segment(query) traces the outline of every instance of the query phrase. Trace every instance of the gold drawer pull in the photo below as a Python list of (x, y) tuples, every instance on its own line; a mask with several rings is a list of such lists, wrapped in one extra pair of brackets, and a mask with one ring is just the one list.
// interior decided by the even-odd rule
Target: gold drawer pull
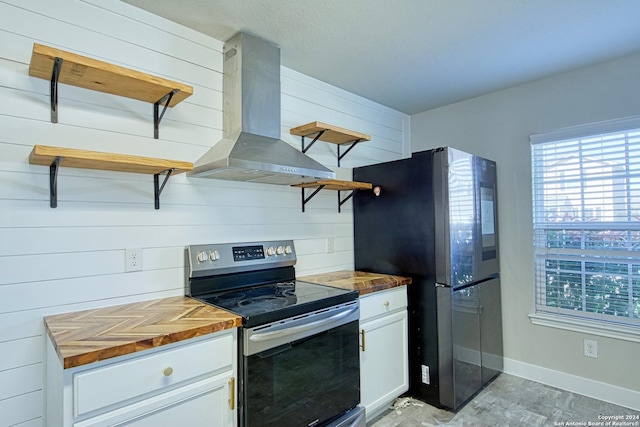
[(230, 408), (231, 410), (235, 410), (235, 379), (233, 376), (229, 381), (230, 395), (229, 402)]
[(386, 301), (382, 304), (386, 307), (389, 307), (390, 304), (389, 301)]
[(363, 353), (365, 350), (365, 331), (364, 329), (360, 331), (361, 337), (361, 339), (362, 343), (360, 347), (361, 347)]
[(172, 375), (173, 371), (173, 369), (172, 367), (168, 367), (164, 369), (163, 374), (168, 377)]

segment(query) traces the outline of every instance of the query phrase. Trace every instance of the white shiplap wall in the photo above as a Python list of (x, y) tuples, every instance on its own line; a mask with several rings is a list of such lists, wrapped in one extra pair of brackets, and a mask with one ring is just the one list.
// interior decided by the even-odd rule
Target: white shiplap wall
[[(338, 214), (335, 192), (321, 192), (307, 205), (306, 214), (301, 212), (299, 190), (290, 187), (189, 178), (182, 174), (170, 179), (161, 196), (161, 209), (154, 211), (152, 176), (62, 168), (58, 178), (59, 208), (49, 209), (48, 168), (28, 164), (28, 156), (34, 143), (189, 161), (194, 161), (222, 137), (222, 42), (195, 32), (119, 2), (103, 0), (0, 0), (0, 426), (42, 427), (43, 375), (43, 315), (183, 294), (183, 247), (189, 244), (287, 238), (294, 239), (299, 257), (298, 275), (353, 268), (352, 217), (350, 202)], [(344, 160), (340, 175), (349, 179), (351, 167), (409, 156), (409, 117), (283, 67), (282, 72), (282, 135), (285, 140), (298, 148), (300, 141), (289, 134), (289, 128), (317, 120), (371, 134), (372, 141), (354, 148)], [(160, 128), (160, 139), (154, 141), (151, 104), (64, 85), (59, 86), (59, 124), (49, 123), (49, 82), (27, 76), (33, 42), (45, 44), (192, 85), (195, 94), (166, 114)], [(130, 247), (143, 248), (143, 272), (124, 273), (124, 249)], [(308, 154), (331, 167), (336, 165), (335, 146), (318, 142)], [(335, 238), (335, 253), (325, 254), (325, 238)]]

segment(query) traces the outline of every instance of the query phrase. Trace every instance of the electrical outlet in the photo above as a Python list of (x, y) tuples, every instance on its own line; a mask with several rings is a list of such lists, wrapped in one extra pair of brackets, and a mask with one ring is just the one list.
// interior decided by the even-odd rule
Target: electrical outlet
[(143, 266), (142, 252), (142, 248), (126, 248), (125, 251), (125, 271), (128, 272), (141, 271)]
[(327, 254), (335, 252), (334, 251), (334, 239), (333, 237), (330, 237), (326, 238), (326, 252)]
[(429, 385), (430, 383), (429, 367), (425, 365), (421, 365), (421, 379), (422, 383)]
[(584, 356), (593, 358), (597, 358), (598, 356), (597, 351), (598, 353), (597, 346), (597, 341), (593, 340), (584, 339)]

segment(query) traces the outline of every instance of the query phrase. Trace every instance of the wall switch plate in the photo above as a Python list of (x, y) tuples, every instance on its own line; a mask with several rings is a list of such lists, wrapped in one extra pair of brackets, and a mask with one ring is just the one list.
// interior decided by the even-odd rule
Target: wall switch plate
[(326, 252), (327, 254), (335, 252), (334, 251), (334, 238), (332, 237), (327, 237), (326, 240)]
[(584, 339), (584, 356), (593, 358), (597, 358), (598, 357), (597, 350), (597, 341), (593, 340)]
[(421, 373), (422, 379), (421, 377), (422, 383), (429, 385), (430, 383), (429, 371), (429, 367), (425, 365), (421, 365)]
[(142, 252), (142, 248), (126, 248), (125, 251), (125, 271), (128, 272), (141, 271), (143, 266)]

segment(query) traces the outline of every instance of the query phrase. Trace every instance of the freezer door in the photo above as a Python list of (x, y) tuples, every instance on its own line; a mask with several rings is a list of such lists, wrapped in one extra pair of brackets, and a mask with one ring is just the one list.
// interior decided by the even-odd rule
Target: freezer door
[(478, 286), (472, 286), (459, 290), (442, 287), (437, 288), (438, 298), (438, 324), (440, 387), (440, 403), (456, 411), (482, 387), (482, 365), (481, 344), (479, 291)]
[(480, 306), (480, 322), (482, 365), (482, 384), (484, 385), (503, 371), (503, 335), (501, 309), (501, 300), (500, 279), (496, 278), (484, 282), (479, 286)]
[(436, 286), (438, 306), (438, 358), (440, 377), (439, 399), (441, 404), (456, 411), (478, 391), (503, 370), (503, 351), (500, 282), (498, 277), (458, 289), (444, 286)]
[(433, 181), (436, 248), (436, 281), (457, 288), (476, 282), (499, 272), (497, 224), (496, 167), (494, 162), (451, 148), (447, 147), (434, 152), (434, 176)]

